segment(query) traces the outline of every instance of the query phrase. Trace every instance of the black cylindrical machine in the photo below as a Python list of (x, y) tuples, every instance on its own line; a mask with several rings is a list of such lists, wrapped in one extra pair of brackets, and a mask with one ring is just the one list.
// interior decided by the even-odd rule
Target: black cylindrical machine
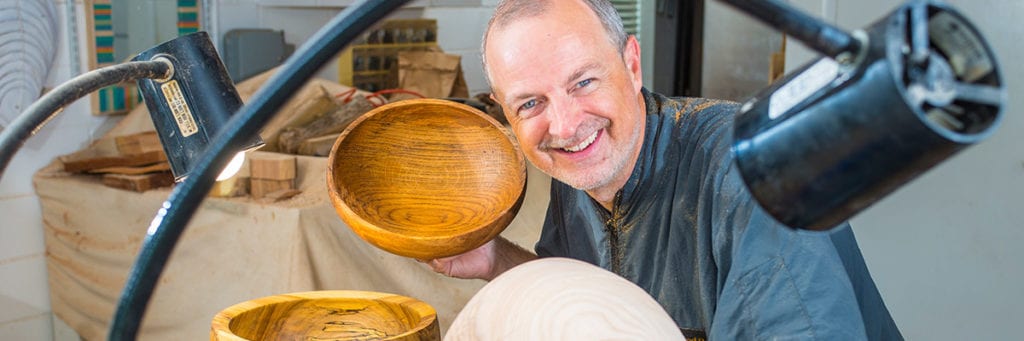
[(994, 54), (978, 32), (961, 14), (946, 5), (925, 1), (913, 1), (852, 36), (861, 42), (846, 54), (833, 53), (835, 58), (824, 57), (805, 66), (746, 102), (736, 116), (733, 148), (736, 164), (753, 195), (766, 210), (779, 221), (791, 227), (818, 230), (828, 229), (844, 221), (943, 160), (990, 135), (999, 122), (1005, 99), (1004, 87)]
[[(206, 32), (198, 32), (177, 38), (140, 53), (132, 60), (164, 60), (172, 65), (172, 76), (164, 79), (139, 79), (137, 82), (169, 161), (176, 181), (183, 180), (204, 151), (206, 146), (220, 129), (243, 104), (227, 72)], [(248, 150), (264, 144), (258, 135), (242, 146), (234, 150)]]

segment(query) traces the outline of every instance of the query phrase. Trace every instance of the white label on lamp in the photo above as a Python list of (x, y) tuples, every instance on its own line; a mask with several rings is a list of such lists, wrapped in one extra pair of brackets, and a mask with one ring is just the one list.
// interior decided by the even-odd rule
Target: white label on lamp
[(198, 132), (198, 127), (195, 121), (182, 92), (176, 80), (172, 80), (161, 85), (161, 90), (179, 128), (183, 137), (187, 137)]
[(769, 100), (769, 119), (775, 119), (784, 114), (820, 89), (827, 85), (838, 76), (839, 68), (839, 64), (831, 58), (822, 58), (816, 63), (784, 85), (772, 94)]

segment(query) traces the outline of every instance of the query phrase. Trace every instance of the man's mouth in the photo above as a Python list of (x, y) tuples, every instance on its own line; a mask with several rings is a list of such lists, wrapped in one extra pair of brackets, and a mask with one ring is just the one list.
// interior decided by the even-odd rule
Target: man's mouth
[(585, 149), (591, 145), (596, 139), (600, 130), (598, 130), (575, 146), (566, 147), (561, 149), (567, 152), (573, 153), (581, 151)]

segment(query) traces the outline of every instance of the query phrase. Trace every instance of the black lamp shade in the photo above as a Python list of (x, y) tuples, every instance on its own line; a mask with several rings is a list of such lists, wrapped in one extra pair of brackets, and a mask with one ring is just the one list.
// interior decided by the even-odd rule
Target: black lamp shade
[(753, 196), (778, 221), (794, 228), (825, 230), (841, 223), (947, 158), (988, 136), (998, 124), (1005, 99), (1004, 85), (993, 53), (977, 31), (963, 16), (945, 5), (913, 0), (859, 33), (863, 43), (856, 60), (845, 64), (826, 57), (810, 63), (747, 102), (736, 117), (733, 150), (737, 166)]
[[(205, 150), (207, 145), (219, 132), (221, 128), (243, 104), (227, 72), (206, 32), (197, 32), (174, 39), (140, 53), (132, 60), (165, 60), (172, 64), (173, 76), (167, 79), (138, 79), (139, 89), (148, 109), (168, 159), (176, 181), (181, 181), (189, 174), (195, 163)], [(246, 143), (237, 147), (238, 152), (264, 145), (262, 140), (257, 134)]]

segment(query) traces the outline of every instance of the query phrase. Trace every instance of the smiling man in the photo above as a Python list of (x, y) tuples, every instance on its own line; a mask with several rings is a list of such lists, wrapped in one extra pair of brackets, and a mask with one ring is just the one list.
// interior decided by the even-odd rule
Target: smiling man
[(491, 279), (517, 265), (538, 257), (570, 257), (601, 266), (639, 285), (666, 309), (687, 337), (731, 340), (764, 339), (885, 340), (902, 338), (869, 275), (849, 225), (845, 223), (826, 233), (795, 231), (778, 224), (756, 205), (732, 164), (730, 144), (735, 103), (695, 98), (672, 99), (643, 89), (639, 43), (623, 31), (621, 20), (607, 0), (520, 0), (499, 3), (484, 35), (484, 64), (496, 101), (501, 104), (526, 157), (537, 167), (553, 177), (550, 204), (535, 255), (500, 237), (466, 254), (427, 262), (434, 270), (453, 277)]

